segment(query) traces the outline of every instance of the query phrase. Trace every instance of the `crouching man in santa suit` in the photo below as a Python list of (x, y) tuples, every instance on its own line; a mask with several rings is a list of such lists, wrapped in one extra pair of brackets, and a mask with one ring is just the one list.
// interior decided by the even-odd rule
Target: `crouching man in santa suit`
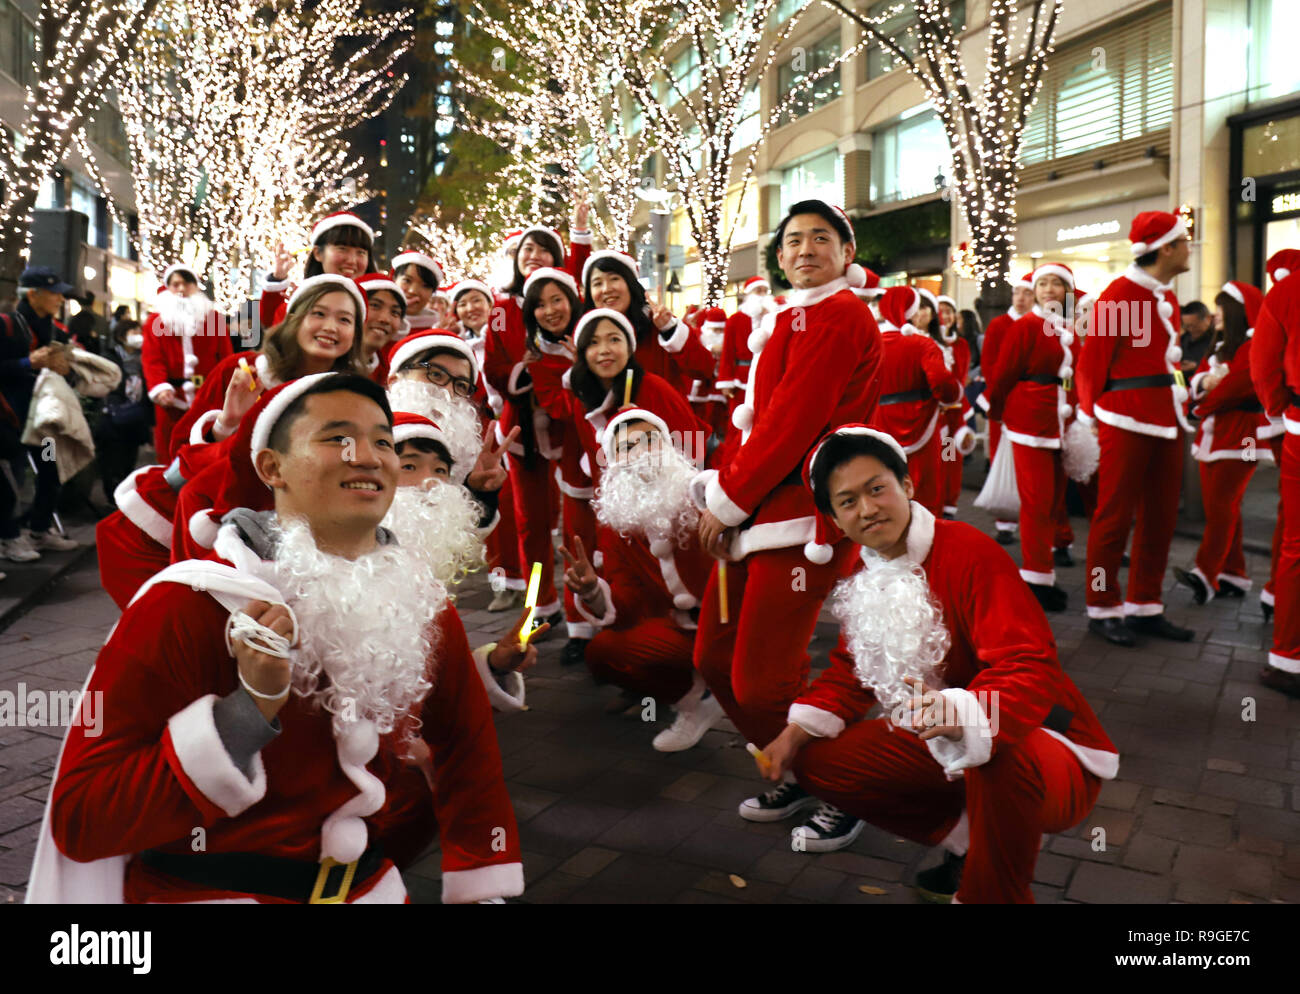
[[(1079, 825), (1094, 805), (1102, 783), (1118, 773), (1118, 754), (1086, 700), (1059, 666), (1051, 628), (1014, 564), (992, 539), (965, 523), (938, 519), (911, 498), (913, 491), (903, 450), (891, 436), (860, 424), (838, 427), (813, 451), (804, 470), (818, 508), (846, 533), (861, 553), (859, 569), (836, 587), (832, 602), (842, 633), (829, 667), (789, 709), (788, 724), (756, 757), (762, 774), (777, 782), (792, 768), (805, 789), (844, 811), (900, 836), (948, 849), (944, 864), (917, 880), (928, 898), (966, 903), (1032, 903), (1031, 883), (1042, 834)], [(883, 713), (875, 719), (864, 717), (876, 703)]]
[(381, 747), (381, 736), (427, 745), (438, 785), (434, 803), (442, 837), (443, 902), (498, 900), (523, 890), (516, 824), (504, 784), (490, 708), (446, 589), (418, 551), (402, 546), (380, 523), (391, 507), (398, 476), (390, 409), (380, 386), (353, 374), (317, 374), (290, 383), (261, 414), (249, 455), (275, 496), (274, 512), (236, 512), (222, 525), (213, 560), (188, 561), (170, 567), (139, 592), (101, 651), (86, 688), (103, 696), (105, 719), (96, 736), (75, 724), (64, 742), (27, 896), (30, 901), (336, 903), (405, 901), (405, 890), (395, 865), (377, 849), (369, 821), (386, 803), (384, 781), (394, 750)]
[(595, 679), (622, 687), (628, 701), (648, 696), (675, 708), (676, 722), (655, 737), (652, 747), (666, 753), (692, 748), (722, 715), (722, 709), (692, 665), (698, 606), (714, 562), (701, 550), (696, 536), (699, 514), (689, 494), (697, 470), (694, 463), (679, 451), (664, 420), (649, 410), (629, 407), (612, 419), (601, 437), (606, 466), (594, 502), (603, 562), (597, 575), (577, 534), (573, 536), (573, 550), (563, 547), (566, 585), (574, 592), (578, 609), (598, 630), (585, 649), (585, 661)]

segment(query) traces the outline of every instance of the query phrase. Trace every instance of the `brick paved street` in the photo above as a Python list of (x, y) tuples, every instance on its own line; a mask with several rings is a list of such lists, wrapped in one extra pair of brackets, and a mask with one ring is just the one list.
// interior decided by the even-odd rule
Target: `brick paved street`
[[(1170, 617), (1198, 632), (1193, 644), (1150, 641), (1135, 651), (1112, 647), (1085, 631), (1082, 565), (1062, 572), (1072, 611), (1052, 618), (1064, 666), (1091, 701), (1121, 752), (1120, 779), (1104, 785), (1097, 808), (1077, 831), (1045, 840), (1034, 888), (1039, 902), (1297, 902), (1300, 896), (1300, 701), (1291, 701), (1255, 682), (1268, 636), (1255, 595), (1195, 609), (1181, 589), (1170, 594)], [(656, 726), (603, 712), (612, 689), (595, 687), (584, 671), (559, 667), (562, 632), (542, 645), (542, 660), (527, 681), (529, 711), (497, 718), (506, 776), (522, 832), (528, 902), (768, 902), (910, 903), (916, 900), (909, 884), (916, 869), (938, 862), (938, 854), (870, 828), (846, 851), (821, 856), (790, 851), (788, 823), (764, 825), (743, 822), (735, 806), (758, 787), (751, 760), (731, 727), (713, 731), (692, 751), (664, 756), (650, 749)], [(0, 634), (0, 688), (78, 689), (116, 614), (91, 560), (58, 584), (40, 604)], [(61, 729), (0, 728), (0, 900), (21, 900)], [(495, 639), (510, 617), (483, 611), (489, 594), (480, 576), (460, 593), (460, 607), (473, 645)], [(438, 900), (438, 855), (433, 852), (406, 876), (416, 901)], [(824, 660), (835, 626), (822, 623), (812, 650)], [(988, 528), (969, 491), (963, 495), (963, 518)], [(1178, 538), (1170, 562), (1189, 563), (1196, 543)], [(1257, 586), (1267, 577), (1267, 558), (1247, 555)], [(1087, 531), (1076, 518), (1076, 552), (1081, 560)], [(1242, 721), (1243, 699), (1256, 701), (1254, 722)], [(1092, 846), (1098, 827), (1105, 829), (1105, 850)]]

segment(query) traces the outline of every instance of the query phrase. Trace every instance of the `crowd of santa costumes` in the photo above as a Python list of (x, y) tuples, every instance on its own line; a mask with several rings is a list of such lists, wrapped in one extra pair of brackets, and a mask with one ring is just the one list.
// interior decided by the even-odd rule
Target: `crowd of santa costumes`
[[(1099, 720), (1061, 667), (1045, 613), (1068, 607), (1056, 571), (1075, 566), (1066, 490), (1075, 487), (1091, 520), (1085, 566), (1107, 582), (1086, 587), (1089, 628), (1115, 644), (1193, 635), (1164, 618), (1163, 588), (1187, 445), (1200, 467), (1208, 524), (1194, 563), (1174, 571), (1198, 604), (1248, 591), (1240, 502), (1257, 460), (1282, 462), (1282, 498), (1266, 607), (1281, 603), (1265, 682), (1294, 696), (1300, 677), (1300, 526), (1300, 446), (1300, 266), (1300, 252), (1270, 259), (1271, 293), (1234, 281), (1219, 294), (1216, 347), (1184, 385), (1170, 281), (1186, 268), (1187, 235), (1176, 215), (1150, 211), (1133, 222), (1134, 265), (1092, 298), (1063, 263), (1043, 262), (1013, 285), (1013, 306), (977, 338), (973, 312), (917, 286), (888, 286), (855, 262), (852, 221), (835, 205), (805, 200), (775, 230), (779, 261), (793, 287), (777, 297), (763, 276), (743, 282), (734, 314), (712, 305), (678, 316), (647, 294), (632, 256), (593, 248), (583, 206), (568, 234), (534, 223), (505, 236), (510, 278), (448, 281), (438, 260), (412, 248), (379, 267), (371, 228), (347, 211), (319, 219), (301, 275), (282, 245), (258, 305), (264, 331), (254, 350), (232, 341), (190, 268), (170, 266), (146, 330), (144, 369), (158, 413), (157, 461), (126, 478), (97, 533), (102, 584), (123, 611), (88, 680), (113, 703), (103, 736), (69, 732), (47, 808), (28, 900), (382, 902), (406, 900), (400, 872), (440, 842), (444, 902), (497, 902), (524, 892), (518, 832), (505, 785), (490, 711), (522, 711), (537, 642), (564, 626), (561, 660), (618, 689), (613, 712), (654, 699), (664, 715), (653, 749), (689, 750), (725, 716), (748, 744), (767, 789), (741, 803), (739, 817), (762, 822), (803, 815), (791, 834), (795, 850), (825, 853), (851, 844), (867, 822), (945, 852), (915, 883), (930, 901), (1027, 902), (1041, 835), (1080, 824), (1120, 761)], [(499, 643), (470, 646), (451, 594), (476, 569), (489, 572), (493, 610), (515, 620)], [(964, 466), (981, 432), (993, 468), (977, 503), (995, 513), (995, 539), (956, 519)], [(841, 623), (830, 667), (812, 680), (808, 646), (824, 607)], [(1150, 318), (1142, 337), (1109, 327), (1124, 307)], [(1118, 576), (1130, 548), (1127, 593)]]

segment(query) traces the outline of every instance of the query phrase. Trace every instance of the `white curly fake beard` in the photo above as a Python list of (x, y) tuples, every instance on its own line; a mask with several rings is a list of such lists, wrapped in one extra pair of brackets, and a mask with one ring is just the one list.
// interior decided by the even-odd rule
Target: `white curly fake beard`
[(457, 397), (446, 389), (422, 379), (401, 378), (390, 385), (387, 390), (390, 406), (394, 411), (417, 414), (427, 417), (439, 426), (453, 460), (452, 477), (458, 482), (462, 482), (473, 468), (483, 444), (483, 434), (476, 407), (471, 400)]
[(599, 522), (622, 535), (645, 537), (650, 543), (664, 538), (684, 549), (698, 526), (699, 513), (690, 496), (690, 483), (698, 472), (694, 464), (669, 443), (647, 449), (629, 462), (610, 466), (604, 473), (592, 506)]
[(423, 486), (398, 487), (384, 524), (404, 547), (420, 555), (438, 580), (446, 586), (454, 584), (464, 575), (481, 567), (484, 562), (484, 547), (478, 533), (478, 524), (482, 511), (481, 506), (459, 484), (430, 480)]
[(838, 619), (861, 684), (873, 692), (887, 715), (912, 698), (914, 690), (903, 682), (905, 677), (919, 678), (935, 690), (944, 686), (937, 673), (951, 645), (951, 636), (943, 621), (942, 608), (930, 589), (923, 569), (904, 556), (889, 561), (878, 557), (870, 565), (838, 583), (832, 595), (832, 614)]
[(292, 685), (295, 693), (331, 713), (336, 735), (346, 730), (353, 720), (373, 720), (381, 735), (402, 727), (405, 739), (414, 735), (419, 723), (414, 707), (432, 690), (430, 660), (439, 635), (433, 622), (448, 602), (447, 591), (417, 549), (389, 543), (352, 561), (320, 551), (305, 520), (281, 521), (279, 542), (266, 579), (278, 588), (298, 620), (299, 644), (292, 654)]
[(204, 329), (209, 315), (213, 313), (215, 305), (204, 293), (196, 290), (185, 298), (171, 291), (166, 291), (157, 295), (154, 308), (158, 312), (161, 323), (170, 333), (194, 336)]

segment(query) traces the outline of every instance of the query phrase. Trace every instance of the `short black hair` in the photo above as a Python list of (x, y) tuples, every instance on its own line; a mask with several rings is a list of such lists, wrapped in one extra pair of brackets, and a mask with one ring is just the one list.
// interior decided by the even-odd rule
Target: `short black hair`
[(186, 282), (196, 285), (198, 285), (198, 279), (195, 273), (190, 269), (182, 267), (177, 267), (168, 279), (169, 283), (171, 278), (177, 275), (182, 276)]
[(775, 234), (775, 241), (780, 247), (787, 224), (795, 216), (801, 214), (815, 214), (828, 221), (844, 243), (851, 243), (855, 241), (853, 230), (841, 214), (821, 200), (805, 200), (794, 204), (788, 211), (777, 227)]
[(404, 274), (414, 274), (427, 286), (434, 292), (438, 291), (440, 284), (437, 275), (432, 269), (415, 262), (407, 262), (396, 269), (394, 276), (398, 277)]
[(404, 295), (399, 292), (395, 292), (387, 287), (383, 287), (366, 292), (367, 301), (376, 294), (381, 293), (386, 293), (391, 296), (395, 296), (398, 304), (399, 311), (403, 318), (406, 316), (407, 307)]
[(405, 446), (409, 446), (422, 453), (435, 455), (447, 465), (449, 469), (454, 466), (455, 461), (451, 456), (449, 451), (443, 443), (434, 439), (416, 436), (405, 440), (397, 445), (398, 450)]
[(1202, 318), (1210, 316), (1210, 312), (1207, 306), (1204, 302), (1197, 300), (1189, 303), (1181, 307), (1180, 313), (1182, 317), (1193, 317)]
[(581, 315), (582, 308), (580, 299), (569, 285), (557, 279), (545, 278), (534, 282), (525, 295), (521, 309), (527, 337), (527, 344), (530, 349), (536, 349), (536, 340), (539, 335), (552, 342), (561, 340), (553, 337), (537, 324), (536, 313), (542, 291), (549, 285), (553, 285), (560, 290), (567, 299), (570, 306), (569, 324), (561, 338), (567, 337), (574, 329)]
[(879, 460), (901, 483), (907, 475), (907, 464), (890, 445), (872, 436), (853, 434), (834, 434), (826, 441), (817, 456), (810, 477), (815, 505), (820, 512), (828, 514), (832, 513), (828, 488), (830, 475), (836, 468), (853, 459), (862, 456), (870, 456)]
[[(442, 357), (448, 357), (464, 361), (468, 361), (465, 355), (455, 348), (443, 346), (437, 346), (418, 352), (403, 362), (400, 368), (391, 372), (399, 372), (413, 370), (416, 363), (423, 362), (433, 358)], [(473, 363), (470, 370), (473, 371)]]
[(1159, 256), (1159, 250), (1155, 249), (1136, 257), (1135, 262), (1137, 266), (1145, 268), (1156, 264)]
[(354, 373), (343, 372), (326, 376), (303, 392), (290, 403), (276, 422), (268, 440), (268, 447), (279, 453), (287, 453), (293, 424), (304, 413), (307, 400), (312, 396), (343, 391), (353, 392), (373, 401), (381, 408), (390, 427), (393, 422), (393, 415), (385, 390), (371, 379)]

